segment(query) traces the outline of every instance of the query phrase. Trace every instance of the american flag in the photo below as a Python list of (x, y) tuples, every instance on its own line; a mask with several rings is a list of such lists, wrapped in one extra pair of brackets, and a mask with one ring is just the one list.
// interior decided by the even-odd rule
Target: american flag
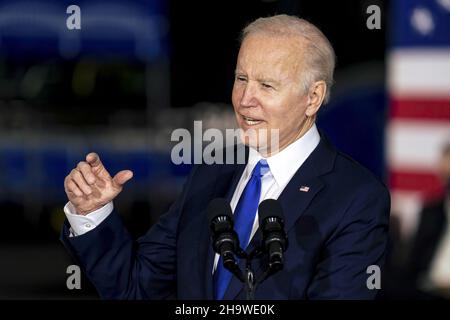
[(443, 191), (443, 185), (437, 174), (437, 166), (443, 147), (450, 142), (450, 0), (393, 0), (390, 29), (391, 42), (388, 54), (388, 86), (390, 101), (390, 117), (386, 135), (387, 149), (387, 161), (389, 169), (389, 180), (392, 198), (392, 212), (399, 216), (405, 235), (413, 231), (417, 221), (418, 214), (424, 202), (440, 195)]
[(309, 191), (309, 187), (307, 186), (301, 186), (299, 190), (303, 192), (308, 192)]

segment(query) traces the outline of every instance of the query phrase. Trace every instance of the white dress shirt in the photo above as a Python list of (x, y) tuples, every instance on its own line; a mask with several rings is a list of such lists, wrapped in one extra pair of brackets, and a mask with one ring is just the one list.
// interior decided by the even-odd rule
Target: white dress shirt
[[(315, 124), (302, 136), (278, 153), (265, 159), (266, 159), (270, 169), (261, 179), (261, 193), (259, 203), (266, 199), (277, 199), (296, 172), (316, 147), (319, 143), (320, 139), (319, 133)], [(102, 222), (113, 211), (113, 203), (111, 202), (99, 209), (84, 216), (76, 213), (72, 204), (69, 202), (64, 206), (64, 211), (70, 224), (70, 236), (79, 236), (87, 232), (92, 230)], [(263, 158), (255, 149), (250, 148), (249, 153), (249, 160), (238, 183), (230, 203), (233, 212), (246, 185), (256, 164)], [(258, 227), (258, 214), (256, 214), (250, 239), (252, 238)], [(219, 257), (218, 253), (216, 255), (213, 270), (214, 271), (216, 267)]]
[(436, 253), (431, 262), (431, 266), (429, 272), (429, 280), (431, 280), (431, 286), (436, 288), (440, 288), (445, 287), (450, 288), (450, 197), (448, 197), (444, 203), (444, 209), (446, 213), (447, 219), (447, 223), (444, 234), (437, 247)]
[(77, 214), (75, 209), (70, 201), (64, 206), (64, 211), (68, 221), (71, 227), (70, 230), (70, 237), (77, 236), (84, 234), (93, 229), (97, 226), (105, 219), (106, 219), (113, 210), (113, 203), (112, 201), (108, 203), (104, 206), (86, 215)]

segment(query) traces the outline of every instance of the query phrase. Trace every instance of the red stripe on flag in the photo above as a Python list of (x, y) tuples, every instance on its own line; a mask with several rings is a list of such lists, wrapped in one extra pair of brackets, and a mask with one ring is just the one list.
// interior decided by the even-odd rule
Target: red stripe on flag
[(449, 99), (442, 99), (438, 100), (428, 99), (398, 99), (392, 98), (390, 105), (390, 116), (394, 118), (405, 118), (427, 120), (446, 120), (450, 121), (450, 96)]
[(399, 171), (395, 170), (390, 172), (389, 177), (389, 184), (391, 189), (395, 190), (414, 191), (421, 192), (425, 198), (431, 198), (438, 197), (442, 195), (444, 190), (444, 186), (439, 176), (434, 173), (430, 172), (410, 171)]

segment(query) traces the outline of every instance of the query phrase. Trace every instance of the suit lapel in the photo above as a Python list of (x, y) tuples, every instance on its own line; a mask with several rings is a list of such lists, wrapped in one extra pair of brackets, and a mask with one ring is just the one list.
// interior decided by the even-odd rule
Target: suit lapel
[[(222, 165), (223, 170), (222, 170), (215, 184), (215, 190), (210, 198), (211, 200), (215, 198), (222, 197), (226, 198), (230, 202), (233, 195), (234, 191), (245, 168), (246, 163), (242, 164), (234, 165)], [(202, 258), (207, 263), (201, 263), (203, 270), (201, 271), (204, 275), (204, 280), (206, 299), (214, 299), (212, 270), (214, 262), (215, 252), (213, 251), (206, 211), (206, 210), (202, 213), (207, 224), (207, 228), (202, 228), (203, 230), (207, 230), (206, 237), (202, 236), (203, 241), (208, 243), (206, 254)]]
[[(319, 144), (298, 170), (283, 191), (278, 199), (283, 209), (285, 218), (285, 228), (287, 234), (298, 219), (306, 210), (316, 195), (325, 186), (320, 176), (329, 172), (333, 169), (336, 152), (325, 136), (321, 131), (321, 140)], [(235, 277), (233, 277), (223, 299), (235, 299), (243, 289), (243, 284)], [(262, 234), (258, 228), (247, 249), (248, 253), (260, 243), (262, 239)], [(265, 264), (263, 259), (255, 259), (253, 267), (257, 277), (263, 272), (262, 268)], [(245, 270), (245, 264), (242, 260), (240, 264), (242, 270)], [(257, 264), (255, 269), (255, 262)]]

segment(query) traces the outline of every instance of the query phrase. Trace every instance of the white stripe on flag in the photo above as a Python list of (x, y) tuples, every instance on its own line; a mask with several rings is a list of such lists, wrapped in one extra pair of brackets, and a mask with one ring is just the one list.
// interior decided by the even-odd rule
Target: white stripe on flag
[(450, 142), (450, 120), (436, 121), (402, 120), (393, 118), (390, 122), (388, 126), (386, 135), (388, 164), (391, 170), (415, 170), (413, 169), (436, 171), (439, 159), (444, 146)]
[(388, 82), (390, 94), (395, 97), (419, 97), (423, 98), (428, 97), (438, 98), (447, 97), (450, 99), (450, 47), (442, 49), (427, 49), (423, 48), (405, 49), (398, 49), (391, 51), (388, 55)]

